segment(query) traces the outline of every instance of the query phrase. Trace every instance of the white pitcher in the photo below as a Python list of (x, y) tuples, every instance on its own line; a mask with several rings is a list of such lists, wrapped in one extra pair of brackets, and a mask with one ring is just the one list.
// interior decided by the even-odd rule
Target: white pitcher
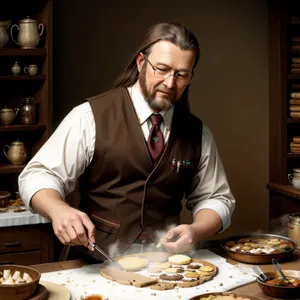
[[(11, 28), (11, 35), (12, 39), (16, 44), (21, 46), (21, 48), (26, 49), (35, 49), (38, 44), (40, 40), (40, 37), (43, 33), (44, 29), (44, 25), (35, 20), (31, 19), (28, 17), (19, 21), (19, 26), (15, 23)], [(13, 36), (13, 30), (16, 27), (19, 31), (17, 40), (16, 42)]]
[(9, 145), (4, 145), (3, 147), (3, 151), (5, 155), (11, 163), (16, 165), (25, 163), (27, 160), (27, 151), (25, 146), (23, 142), (19, 141), (14, 141), (16, 142), (13, 142)]

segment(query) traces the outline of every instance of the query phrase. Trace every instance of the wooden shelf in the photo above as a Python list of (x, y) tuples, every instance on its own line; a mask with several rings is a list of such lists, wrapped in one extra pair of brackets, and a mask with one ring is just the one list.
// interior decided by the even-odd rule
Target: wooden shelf
[(15, 48), (2, 48), (4, 49), (0, 49), (0, 56), (37, 56), (46, 57), (47, 55), (47, 49), (45, 48), (27, 49)]
[(290, 118), (286, 121), (289, 123), (300, 123), (300, 118)]
[(0, 132), (6, 132), (23, 131), (45, 131), (46, 129), (46, 125), (24, 125), (19, 124), (15, 125), (12, 125), (0, 126)]
[(0, 174), (13, 173), (19, 173), (24, 169), (25, 165), (25, 164), (20, 165), (6, 164), (0, 164)]
[(288, 74), (288, 79), (300, 79), (300, 74)]
[(38, 81), (44, 81), (46, 77), (43, 75), (16, 75), (18, 76), (10, 75), (6, 75), (4, 76), (0, 76), (0, 81), (21, 81), (25, 80)]
[(300, 158), (300, 154), (296, 153), (288, 153), (287, 157), (290, 158)]
[(267, 185), (267, 189), (268, 189), (293, 198), (300, 199), (300, 191), (296, 189), (291, 185), (287, 185), (272, 183), (268, 183)]

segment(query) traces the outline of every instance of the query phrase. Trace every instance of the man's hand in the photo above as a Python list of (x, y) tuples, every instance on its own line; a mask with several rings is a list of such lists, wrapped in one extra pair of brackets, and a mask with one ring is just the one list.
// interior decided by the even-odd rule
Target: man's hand
[(32, 208), (38, 213), (51, 221), (55, 234), (63, 245), (72, 245), (70, 246), (78, 245), (86, 247), (93, 251), (93, 247), (89, 245), (87, 237), (93, 242), (95, 242), (95, 227), (87, 215), (83, 212), (73, 208), (63, 201), (60, 194), (56, 191), (52, 189), (42, 189), (34, 195), (31, 201)]
[(94, 250), (92, 246), (89, 245), (87, 237), (93, 242), (95, 242), (95, 227), (89, 218), (85, 213), (71, 207), (67, 205), (63, 205), (54, 210), (56, 212), (51, 214), (52, 224), (55, 234), (58, 238), (62, 244), (67, 245), (73, 246), (78, 245), (82, 245), (88, 248), (92, 251)]
[(177, 253), (181, 253), (186, 252), (192, 250), (195, 246), (198, 240), (197, 239), (197, 233), (195, 228), (191, 225), (186, 224), (182, 224), (169, 230), (165, 236), (161, 239), (160, 238), (160, 242), (165, 249), (170, 252)]
[(222, 228), (222, 220), (220, 216), (214, 210), (210, 209), (203, 209), (198, 211), (194, 218), (193, 223), (189, 225), (187, 224), (180, 225), (171, 229), (167, 232), (166, 236), (161, 239), (160, 242), (168, 251), (176, 253), (184, 252), (192, 250), (196, 245), (199, 241), (216, 233)]

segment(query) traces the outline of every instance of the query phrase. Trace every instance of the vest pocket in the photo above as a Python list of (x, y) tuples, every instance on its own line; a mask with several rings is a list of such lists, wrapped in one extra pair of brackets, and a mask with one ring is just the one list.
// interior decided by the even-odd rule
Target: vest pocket
[(118, 232), (121, 225), (121, 221), (115, 220), (101, 215), (97, 213), (93, 213), (91, 217), (96, 228), (98, 230), (108, 233), (115, 234), (115, 236)]

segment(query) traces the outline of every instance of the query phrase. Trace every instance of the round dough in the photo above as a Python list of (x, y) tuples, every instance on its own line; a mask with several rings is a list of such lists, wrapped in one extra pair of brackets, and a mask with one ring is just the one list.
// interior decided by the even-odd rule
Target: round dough
[(39, 283), (45, 287), (48, 291), (49, 293), (48, 300), (58, 300), (56, 299), (65, 300), (69, 300), (71, 295), (69, 290), (64, 286), (60, 284), (55, 283), (46, 281), (40, 281)]
[(148, 260), (139, 257), (135, 257), (133, 256), (131, 257), (126, 257), (122, 258), (119, 260), (118, 261), (125, 270), (130, 271), (136, 271), (145, 268), (148, 264)]
[(171, 256), (168, 258), (169, 262), (171, 262), (173, 264), (181, 265), (185, 265), (190, 263), (191, 259), (189, 256), (181, 254), (178, 254)]

